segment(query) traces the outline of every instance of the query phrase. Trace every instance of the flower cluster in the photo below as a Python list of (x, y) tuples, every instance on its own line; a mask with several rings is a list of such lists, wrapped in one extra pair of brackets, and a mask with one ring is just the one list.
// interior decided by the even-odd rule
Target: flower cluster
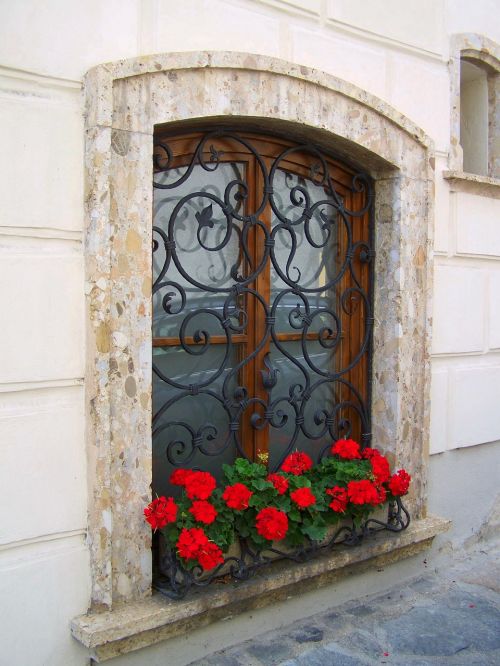
[(210, 570), (224, 561), (222, 550), (218, 545), (209, 540), (207, 536), (203, 530), (199, 528), (192, 528), (188, 529), (184, 528), (181, 532), (177, 542), (177, 548), (179, 555), (187, 560), (196, 560), (203, 570)]
[(340, 439), (332, 444), (329, 455), (315, 465), (309, 455), (298, 451), (289, 453), (277, 471), (269, 473), (267, 469), (267, 455), (261, 454), (258, 464), (239, 458), (231, 465), (223, 465), (223, 482), (218, 488), (215, 477), (208, 472), (186, 469), (175, 469), (170, 478), (170, 484), (180, 489), (180, 497), (158, 497), (144, 509), (145, 518), (153, 528), (161, 530), (167, 542), (188, 569), (198, 566), (206, 572), (224, 563), (224, 554), (238, 535), (249, 541), (252, 547), (258, 550), (269, 548), (270, 542), (283, 540), (290, 546), (301, 545), (305, 540), (320, 541), (325, 537), (328, 527), (348, 518), (356, 525), (361, 525), (375, 508), (408, 492), (411, 477), (403, 468), (392, 475), (388, 459), (377, 449), (363, 448), (352, 439)]
[(249, 505), (249, 500), (253, 493), (242, 483), (237, 483), (232, 486), (227, 486), (222, 496), (229, 508), (239, 511), (247, 509)]
[(286, 513), (273, 507), (269, 507), (261, 510), (256, 517), (256, 526), (257, 532), (267, 540), (281, 540), (285, 537), (288, 530), (288, 519)]
[(302, 487), (290, 493), (290, 496), (292, 500), (300, 509), (304, 509), (316, 503), (316, 498), (309, 487)]
[(267, 481), (271, 482), (276, 490), (282, 496), (288, 489), (289, 484), (287, 478), (281, 474), (274, 473), (267, 476)]
[(163, 496), (151, 502), (144, 510), (144, 517), (154, 530), (163, 528), (170, 523), (175, 522), (177, 515), (177, 506), (173, 498), (169, 497), (168, 499)]
[(294, 452), (289, 455), (282, 464), (281, 468), (283, 472), (290, 473), (294, 475), (300, 475), (312, 468), (313, 462), (311, 458), (306, 453), (300, 452)]
[(329, 488), (326, 490), (326, 494), (331, 496), (332, 500), (329, 504), (329, 506), (334, 512), (339, 513), (344, 513), (346, 510), (348, 502), (348, 498), (347, 491), (345, 488), (338, 486), (334, 486), (333, 488)]

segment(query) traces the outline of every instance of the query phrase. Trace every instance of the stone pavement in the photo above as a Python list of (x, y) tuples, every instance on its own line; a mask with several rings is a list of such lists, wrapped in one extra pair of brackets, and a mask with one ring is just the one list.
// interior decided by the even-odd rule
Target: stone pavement
[(193, 662), (190, 666), (362, 666), (384, 664), (397, 666), (424, 666), (438, 664), (449, 664), (455, 666), (500, 666), (500, 549), (496, 547), (487, 552), (479, 551), (458, 562), (433, 571), (428, 567), (424, 575), (383, 593), (359, 599), (258, 636), (253, 639)]

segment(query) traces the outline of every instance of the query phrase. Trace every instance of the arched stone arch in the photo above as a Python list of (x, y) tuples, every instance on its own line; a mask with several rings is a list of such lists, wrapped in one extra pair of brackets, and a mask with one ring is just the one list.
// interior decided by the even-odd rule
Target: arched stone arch
[(430, 245), (432, 238), (432, 203), (433, 162), (431, 142), (420, 129), (385, 103), (346, 82), (326, 74), (276, 59), (241, 53), (181, 53), (146, 57), (99, 66), (86, 75), (86, 215), (87, 371), (86, 375), (89, 500), (89, 529), (94, 607), (110, 608), (116, 601), (139, 599), (151, 593), (150, 531), (142, 518), (142, 508), (149, 499), (151, 476), (151, 250), (153, 129), (158, 124), (215, 119), (284, 129), (296, 138), (305, 137), (362, 167), (374, 177), (376, 186), (375, 238), (376, 258), (373, 381), (373, 441), (411, 471), (414, 479), (409, 505), (416, 519), (425, 515), (429, 417)]

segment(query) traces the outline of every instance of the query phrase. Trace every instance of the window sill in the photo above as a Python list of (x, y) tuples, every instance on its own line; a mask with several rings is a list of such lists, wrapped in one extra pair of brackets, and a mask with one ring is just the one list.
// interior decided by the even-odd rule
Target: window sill
[(443, 178), (449, 181), (452, 188), (456, 191), (495, 198), (500, 198), (500, 179), (458, 171), (443, 171)]
[(430, 516), (424, 519), (415, 521), (404, 532), (397, 534), (380, 533), (363, 542), (361, 546), (336, 550), (327, 555), (302, 564), (291, 565), (282, 561), (272, 565), (248, 581), (223, 585), (215, 585), (197, 590), (184, 600), (172, 602), (157, 594), (146, 600), (123, 605), (109, 612), (89, 614), (76, 618), (72, 623), (72, 635), (91, 651), (92, 658), (99, 663), (120, 655), (149, 646), (227, 617), (251, 609), (262, 607), (298, 594), (321, 587), (349, 574), (384, 565), (415, 555), (430, 546), (434, 537), (450, 528), (450, 521)]

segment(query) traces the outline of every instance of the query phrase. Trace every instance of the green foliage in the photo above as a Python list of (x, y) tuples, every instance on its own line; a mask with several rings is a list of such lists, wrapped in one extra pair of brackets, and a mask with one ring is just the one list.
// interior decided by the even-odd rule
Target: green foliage
[[(176, 522), (162, 529), (168, 544), (175, 550), (181, 530), (195, 527), (203, 529), (209, 539), (217, 544), (223, 551), (227, 551), (237, 536), (247, 540), (251, 547), (261, 550), (274, 546), (256, 531), (256, 517), (263, 508), (273, 507), (285, 513), (288, 519), (288, 529), (285, 542), (290, 548), (302, 545), (305, 540), (320, 541), (326, 538), (328, 526), (334, 526), (347, 519), (359, 526), (375, 508), (371, 506), (350, 504), (344, 513), (337, 513), (330, 508), (332, 497), (325, 492), (336, 485), (346, 489), (349, 482), (355, 480), (373, 480), (370, 461), (360, 459), (350, 460), (328, 457), (301, 475), (279, 472), (288, 482), (288, 490), (280, 495), (271, 482), (267, 481), (268, 471), (265, 465), (239, 458), (231, 465), (223, 465), (223, 478), (221, 486), (214, 490), (208, 501), (216, 508), (217, 515), (213, 523), (209, 525), (197, 522), (189, 510), (193, 504), (184, 491), (176, 502), (178, 509)], [(222, 497), (225, 487), (243, 483), (252, 494), (248, 501), (248, 508), (237, 510), (229, 508)], [(316, 503), (306, 508), (300, 508), (291, 498), (291, 493), (300, 488), (310, 488), (316, 499)], [(195, 566), (192, 561), (184, 563), (189, 567)]]
[(366, 479), (371, 477), (371, 466), (369, 460), (341, 460), (331, 457), (324, 460), (314, 468), (314, 477), (327, 481), (332, 485), (346, 485), (349, 481)]

